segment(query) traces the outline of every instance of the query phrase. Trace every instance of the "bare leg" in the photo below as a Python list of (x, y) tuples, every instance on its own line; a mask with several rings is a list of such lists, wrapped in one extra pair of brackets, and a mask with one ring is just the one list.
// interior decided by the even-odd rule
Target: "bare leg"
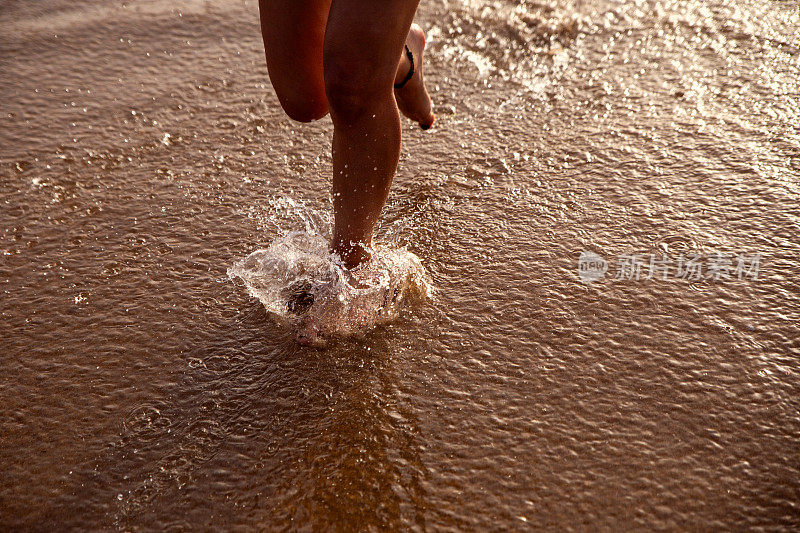
[[(368, 259), (373, 228), (385, 203), (398, 160), (400, 145), (398, 102), (403, 113), (426, 129), (434, 122), (430, 101), (422, 79), (422, 56), (425, 44), (423, 30), (411, 24), (418, 0), (269, 0), (259, 0), (261, 23), (270, 79), (283, 108), (291, 118), (301, 121), (316, 120), (330, 111), (334, 126), (333, 153), (333, 186), (335, 222), (332, 250), (341, 256), (346, 266), (353, 267)], [(401, 89), (394, 90), (394, 84), (406, 78), (410, 68), (403, 44), (408, 46), (414, 57), (415, 74)]]
[(328, 12), (331, 0), (259, 0), (261, 28), (270, 80), (283, 108), (292, 119), (304, 122), (319, 119), (328, 113), (328, 103), (325, 93), (323, 71), (323, 44)]
[(400, 147), (400, 120), (393, 87), (399, 68), (398, 62), (419, 0), (333, 0), (329, 14), (324, 47), (324, 65), (325, 87), (334, 128), (333, 145), (333, 197), (335, 222), (332, 249), (341, 256), (345, 266), (352, 268), (369, 259), (372, 233), (386, 199), (398, 162)]

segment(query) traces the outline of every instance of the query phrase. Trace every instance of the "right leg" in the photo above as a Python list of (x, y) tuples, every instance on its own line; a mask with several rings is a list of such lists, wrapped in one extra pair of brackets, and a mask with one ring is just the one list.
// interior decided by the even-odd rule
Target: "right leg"
[(261, 28), (270, 80), (284, 110), (292, 119), (307, 123), (327, 115), (328, 109), (323, 72), (323, 46), (326, 26), (331, 0), (259, 0)]
[(399, 63), (419, 0), (333, 0), (329, 15), (324, 48), (324, 78), (334, 129), (332, 146), (334, 226), (332, 248), (342, 259), (346, 267), (353, 268), (369, 259), (373, 229), (386, 200), (399, 158), (401, 133), (400, 118), (393, 88), (401, 69)]

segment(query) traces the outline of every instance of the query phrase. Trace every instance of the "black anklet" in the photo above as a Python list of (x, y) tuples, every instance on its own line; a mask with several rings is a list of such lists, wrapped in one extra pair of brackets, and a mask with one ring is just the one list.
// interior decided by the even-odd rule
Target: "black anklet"
[(405, 46), (406, 55), (410, 62), (410, 68), (407, 74), (404, 79), (400, 83), (394, 84), (394, 89), (402, 89), (410, 80), (413, 76), (415, 71), (413, 55), (407, 45), (403, 45)]

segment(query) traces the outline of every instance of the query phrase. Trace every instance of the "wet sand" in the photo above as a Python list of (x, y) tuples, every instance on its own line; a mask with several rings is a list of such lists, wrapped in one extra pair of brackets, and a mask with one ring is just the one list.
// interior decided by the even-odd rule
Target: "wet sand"
[[(436, 298), (363, 337), (320, 350), (300, 347), (226, 271), (236, 261), (312, 219), (329, 220), (330, 120), (298, 125), (285, 117), (268, 82), (254, 1), (134, 1), (123, 3), (47, 2), (0, 1), (0, 328), (2, 339), (0, 402), (0, 525), (13, 529), (100, 529), (509, 530), (540, 529), (793, 530), (800, 527), (800, 266), (800, 40), (800, 12), (795, 1), (739, 0), (481, 2), (466, 0), (423, 1), (417, 19), (429, 36), (426, 73), (438, 121), (428, 133), (404, 121), (403, 156), (378, 236), (419, 255), (436, 289)], [(637, 280), (625, 275), (619, 256), (701, 257), (706, 268), (717, 252), (731, 258), (760, 254), (759, 274), (692, 280), (672, 274)], [(577, 261), (585, 250), (599, 255), (610, 264), (606, 276), (585, 284)]]

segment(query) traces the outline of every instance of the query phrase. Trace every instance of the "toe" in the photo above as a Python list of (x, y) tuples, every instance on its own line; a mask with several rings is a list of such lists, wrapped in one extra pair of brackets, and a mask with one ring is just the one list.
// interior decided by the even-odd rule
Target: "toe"
[(426, 130), (430, 129), (435, 121), (435, 116), (432, 112), (430, 116), (426, 121), (424, 121), (419, 123), (420, 127), (422, 130)]

